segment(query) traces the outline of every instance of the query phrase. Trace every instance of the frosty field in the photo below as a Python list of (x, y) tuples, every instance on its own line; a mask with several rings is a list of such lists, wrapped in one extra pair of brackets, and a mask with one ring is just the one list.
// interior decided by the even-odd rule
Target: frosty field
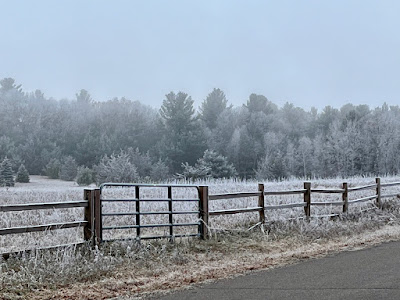
[[(342, 206), (311, 206), (311, 220), (305, 220), (303, 208), (285, 209), (266, 211), (266, 223), (263, 227), (255, 226), (258, 222), (258, 213), (247, 213), (210, 217), (210, 238), (204, 241), (194, 238), (176, 239), (176, 243), (170, 243), (166, 240), (147, 241), (140, 244), (133, 241), (107, 243), (98, 249), (68, 247), (50, 251), (44, 251), (0, 261), (0, 298), (9, 299), (107, 299), (126, 295), (136, 297), (159, 291), (181, 288), (186, 285), (225, 277), (258, 269), (280, 266), (310, 257), (317, 257), (343, 250), (358, 248), (400, 238), (400, 204), (398, 198), (388, 198), (383, 201), (384, 210), (376, 209), (373, 201), (349, 206), (349, 212), (333, 219), (329, 215), (341, 212)], [(70, 201), (83, 199), (83, 188), (74, 183), (32, 176), (30, 184), (19, 184), (13, 189), (0, 188), (0, 204)], [(84, 241), (82, 228), (8, 235), (0, 237), (0, 252), (8, 252)], [(0, 228), (83, 220), (83, 208), (0, 213)], [(258, 187), (255, 181), (242, 181), (227, 180), (196, 183), (209, 185), (210, 195), (239, 192), (256, 192)], [(312, 189), (341, 188), (343, 181), (347, 181), (351, 188), (375, 183), (375, 178), (357, 178), (346, 179), (312, 180)], [(257, 197), (210, 201), (210, 211), (223, 209), (253, 207), (257, 205)], [(303, 189), (303, 180), (293, 180), (282, 182), (264, 182), (266, 192)], [(303, 195), (288, 196), (266, 196), (266, 205), (303, 202)], [(103, 198), (132, 198), (132, 189), (103, 189)], [(134, 204), (104, 203), (104, 212), (134, 211)], [(135, 224), (132, 216), (104, 218), (104, 226)], [(103, 238), (128, 238), (134, 236), (134, 230), (109, 230)], [(341, 201), (341, 194), (312, 194), (312, 201)], [(165, 197), (166, 190), (150, 188), (144, 190), (140, 197)], [(165, 210), (165, 203), (143, 203), (140, 210), (149, 211)], [(173, 198), (189, 198), (197, 196), (194, 189), (178, 189)], [(375, 188), (350, 193), (350, 200), (375, 194)], [(149, 215), (141, 221), (150, 224), (166, 222), (165, 216)], [(192, 210), (196, 204), (185, 202), (174, 202), (174, 210)], [(197, 215), (178, 216), (180, 222), (197, 222)], [(382, 194), (400, 193), (397, 188), (382, 188)], [(196, 232), (196, 227), (183, 227), (180, 233)], [(382, 183), (399, 181), (394, 177), (383, 177)], [(162, 233), (149, 230), (146, 234)]]
[[(32, 176), (29, 184), (18, 184), (13, 188), (0, 188), (0, 205), (23, 203), (40, 203), (82, 200), (84, 188), (79, 186), (75, 183), (57, 180), (50, 180), (44, 177)], [(0, 253), (79, 242), (83, 241), (82, 227), (42, 232), (0, 236)], [(83, 208), (31, 211), (19, 212), (0, 212), (0, 228), (54, 223), (83, 220)], [(246, 230), (258, 222), (258, 213), (244, 213), (240, 214), (210, 217), (210, 234), (225, 230)], [(239, 192), (257, 192), (257, 181), (249, 181), (222, 180), (218, 181), (200, 182), (195, 183), (209, 185), (209, 195)], [(367, 178), (355, 177), (345, 180), (341, 179), (311, 180), (313, 189), (321, 188), (341, 188), (343, 182), (347, 181), (350, 187), (361, 186), (375, 183), (375, 178)], [(272, 223), (288, 224), (290, 220), (304, 217), (303, 207), (266, 211), (267, 226)], [(234, 208), (244, 208), (257, 206), (257, 197), (210, 201), (209, 211)], [(299, 189), (303, 188), (303, 180), (292, 180), (281, 182), (264, 182), (265, 191), (279, 191)], [(266, 196), (266, 205), (272, 205), (299, 202), (303, 202), (303, 195), (287, 195), (285, 196)], [(133, 203), (120, 203), (104, 203), (103, 212), (127, 212), (136, 210)], [(311, 211), (311, 217), (328, 215), (341, 212), (342, 206), (312, 206)], [(127, 216), (121, 217), (103, 217), (103, 226), (126, 225), (135, 225), (134, 218)], [(132, 197), (132, 189), (104, 189), (103, 198)], [(104, 239), (129, 238), (134, 236), (134, 230), (111, 230), (104, 232)], [(312, 194), (312, 202), (341, 201), (341, 194)], [(168, 215), (147, 215), (142, 217), (143, 224), (151, 224), (168, 223)], [(160, 203), (149, 202), (141, 204), (141, 211), (160, 211), (167, 210), (167, 203)], [(146, 198), (157, 197), (166, 198), (166, 189), (154, 188), (147, 188), (140, 197)], [(189, 189), (174, 189), (174, 198), (189, 198), (198, 197), (195, 189)], [(373, 201), (349, 206), (349, 215), (370, 209), (374, 209)], [(197, 210), (197, 203), (189, 202), (174, 202), (174, 211)], [(198, 217), (195, 213), (191, 215), (174, 215), (175, 222), (184, 223), (198, 222)], [(374, 195), (374, 188), (350, 193), (349, 200)], [(175, 228), (176, 234), (197, 233), (197, 226)], [(166, 233), (168, 229), (143, 229), (144, 233), (150, 235)], [(383, 194), (400, 192), (398, 187), (381, 188)], [(396, 182), (396, 177), (383, 177), (381, 183)]]

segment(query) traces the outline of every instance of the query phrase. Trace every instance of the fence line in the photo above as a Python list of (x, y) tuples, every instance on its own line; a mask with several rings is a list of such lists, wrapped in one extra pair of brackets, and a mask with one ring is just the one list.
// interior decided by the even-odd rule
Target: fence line
[[(251, 192), (233, 193), (209, 195), (209, 187), (205, 185), (201, 186), (189, 185), (176, 185), (176, 187), (187, 188), (197, 188), (199, 199), (172, 199), (171, 185), (116, 184), (106, 184), (112, 186), (134, 187), (136, 194), (135, 199), (101, 199), (101, 188), (84, 189), (84, 196), (82, 201), (73, 201), (61, 202), (5, 205), (0, 206), (0, 212), (17, 212), (50, 209), (64, 209), (80, 207), (84, 208), (84, 220), (80, 221), (5, 228), (0, 228), (0, 235), (16, 234), (49, 230), (79, 227), (83, 227), (83, 239), (96, 246), (103, 242), (102, 234), (103, 230), (129, 228), (136, 229), (138, 238), (141, 239), (140, 233), (141, 228), (169, 227), (169, 235), (149, 237), (142, 237), (142, 239), (148, 239), (165, 237), (170, 238), (188, 236), (198, 236), (204, 239), (208, 237), (209, 221), (209, 216), (227, 215), (253, 212), (259, 212), (259, 222), (265, 223), (265, 212), (271, 210), (299, 208), (303, 207), (305, 219), (311, 218), (311, 206), (343, 206), (342, 212), (347, 214), (349, 205), (375, 200), (376, 208), (382, 208), (382, 198), (400, 197), (400, 193), (382, 194), (382, 187), (400, 186), (400, 182), (381, 183), (380, 178), (376, 178), (376, 183), (368, 185), (348, 188), (348, 183), (344, 182), (341, 189), (311, 189), (311, 182), (304, 182), (303, 189), (280, 191), (265, 191), (264, 184), (258, 184), (258, 192)], [(210, 211), (208, 202), (219, 200), (232, 200), (240, 198), (250, 198), (257, 197), (257, 204), (253, 207), (227, 209)], [(135, 203), (136, 212), (102, 213), (102, 202), (110, 201), (121, 202), (130, 201)], [(139, 187), (168, 187), (168, 199), (139, 199)], [(116, 226), (102, 226), (102, 216), (122, 216), (131, 214), (136, 220), (136, 225)], [(273, 205), (266, 205), (267, 196), (285, 195), (303, 195), (303, 201), (299, 202)], [(169, 222), (165, 224), (146, 224), (140, 225), (140, 216), (152, 214), (169, 215)], [(195, 201), (199, 203), (199, 211), (172, 211), (172, 201)], [(140, 212), (140, 202), (168, 202), (168, 211), (152, 211)], [(200, 222), (196, 223), (173, 223), (172, 214), (198, 214)], [(342, 194), (342, 201), (312, 202), (312, 194)], [(198, 234), (174, 235), (173, 231), (176, 226), (198, 226)], [(349, 200), (349, 193), (369, 189), (375, 190), (374, 195)], [(10, 254), (3, 254), (7, 258)]]

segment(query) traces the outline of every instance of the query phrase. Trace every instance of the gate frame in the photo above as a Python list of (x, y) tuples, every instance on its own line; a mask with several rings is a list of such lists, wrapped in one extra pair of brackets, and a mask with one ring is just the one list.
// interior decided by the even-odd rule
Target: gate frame
[[(122, 199), (101, 199), (103, 187), (135, 187), (135, 199), (124, 199), (126, 201), (136, 202), (136, 210), (135, 212), (137, 225), (133, 225), (129, 228), (136, 228), (137, 232), (135, 239), (139, 240), (143, 239), (162, 238), (170, 238), (172, 242), (177, 237), (184, 237), (197, 236), (202, 239), (206, 239), (208, 234), (208, 218), (209, 214), (208, 207), (208, 186), (187, 185), (173, 184), (148, 184), (126, 183), (102, 183), (99, 188), (91, 189), (86, 190), (88, 194), (87, 196), (89, 201), (93, 202), (91, 216), (93, 216), (92, 225), (92, 239), (95, 243), (95, 245), (99, 245), (104, 242), (103, 235), (103, 230), (112, 229), (103, 226), (102, 219), (104, 215), (102, 212), (102, 206), (103, 202), (110, 202)], [(150, 224), (156, 226), (144, 225), (140, 225), (140, 216), (144, 214), (149, 214), (149, 212), (140, 212), (140, 201), (161, 201), (168, 202), (168, 211), (159, 212), (159, 214), (169, 214), (169, 224)], [(167, 199), (140, 199), (140, 187), (168, 188), (168, 195)], [(198, 199), (172, 199), (172, 188), (195, 188), (197, 191)], [(169, 227), (170, 231), (170, 235), (150, 237), (140, 237), (140, 229), (144, 227), (148, 228), (163, 227)], [(174, 201), (185, 202), (198, 202), (198, 211), (178, 212), (172, 211), (172, 204)], [(194, 214), (196, 213), (199, 217), (199, 223), (173, 223), (173, 214)], [(198, 225), (198, 234), (173, 235), (173, 227), (186, 226), (194, 226)], [(114, 214), (106, 214), (110, 215)]]

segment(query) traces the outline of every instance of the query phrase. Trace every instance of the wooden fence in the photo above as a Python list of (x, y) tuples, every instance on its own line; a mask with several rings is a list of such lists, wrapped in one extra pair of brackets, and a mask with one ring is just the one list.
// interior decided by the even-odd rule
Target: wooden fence
[[(349, 188), (346, 182), (342, 183), (342, 188), (338, 189), (312, 189), (311, 182), (304, 182), (303, 189), (280, 191), (265, 191), (264, 184), (258, 184), (258, 192), (253, 192), (233, 193), (209, 195), (209, 186), (190, 186), (197, 188), (199, 195), (199, 236), (203, 239), (207, 238), (209, 227), (209, 218), (213, 216), (254, 212), (258, 212), (259, 216), (259, 222), (265, 223), (265, 212), (271, 210), (296, 208), (300, 207), (304, 207), (304, 214), (306, 218), (311, 217), (311, 206), (341, 206), (343, 214), (347, 212), (350, 205), (374, 200), (375, 207), (382, 208), (382, 199), (393, 197), (397, 197), (400, 193), (382, 194), (382, 188), (387, 187), (400, 186), (400, 182), (385, 183), (381, 183), (380, 178), (376, 178), (376, 183), (363, 186)], [(84, 189), (84, 196), (82, 201), (75, 201), (48, 203), (16, 204), (0, 206), (0, 212), (16, 212), (49, 209), (55, 209), (84, 207), (84, 217), (82, 221), (35, 225), (22, 227), (0, 228), (0, 235), (18, 234), (32, 232), (79, 227), (83, 227), (83, 238), (94, 245), (98, 245), (102, 242), (102, 224), (101, 220), (102, 212), (102, 207), (100, 189), (97, 188), (93, 189)], [(209, 211), (209, 207), (210, 201), (227, 200), (233, 200), (239, 198), (248, 198), (250, 197), (257, 197), (257, 204), (253, 207), (239, 208)], [(273, 205), (266, 205), (266, 199), (269, 196), (275, 196), (279, 195), (283, 196), (301, 194), (304, 201), (292, 203)], [(312, 202), (313, 194), (342, 194), (341, 201)], [(368, 189), (374, 190), (374, 194), (366, 197), (349, 200), (349, 194), (356, 191), (366, 190)], [(6, 258), (10, 254), (2, 254)], [(172, 215), (173, 211), (167, 212)]]

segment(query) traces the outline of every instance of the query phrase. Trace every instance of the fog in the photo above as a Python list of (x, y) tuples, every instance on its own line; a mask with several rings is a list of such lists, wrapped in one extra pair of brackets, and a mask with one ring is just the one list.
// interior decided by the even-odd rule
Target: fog
[(347, 103), (378, 106), (385, 102), (396, 105), (400, 95), (399, 77), (400, 63), (400, 37), (398, 31), (400, 21), (397, 16), (400, 6), (398, 1), (194, 1), (33, 1), (1, 1), (2, 15), (0, 19), (0, 78), (11, 77), (23, 85), (25, 91), (33, 91), (39, 87), (45, 95), (60, 99), (73, 99), (80, 89), (87, 89), (96, 101), (104, 101), (117, 97), (125, 97), (159, 108), (169, 91), (182, 91), (191, 95), (197, 108), (213, 88), (221, 88), (233, 105), (242, 105), (251, 93), (262, 94), (281, 107), (287, 102), (306, 109), (314, 106), (320, 109), (328, 105), (338, 108)]

